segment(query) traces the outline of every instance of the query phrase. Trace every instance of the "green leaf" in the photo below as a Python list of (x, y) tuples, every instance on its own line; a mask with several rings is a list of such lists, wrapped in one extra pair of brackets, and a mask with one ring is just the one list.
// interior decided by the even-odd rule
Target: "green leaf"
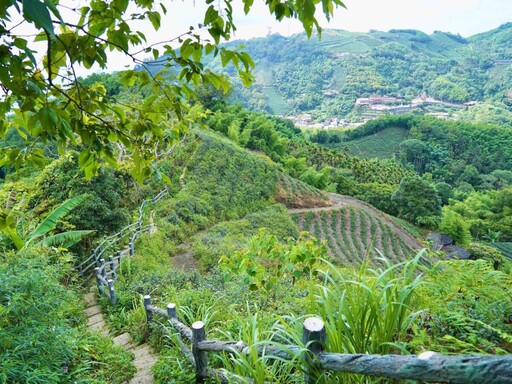
[(62, 25), (64, 25), (64, 21), (61, 16), (55, 4), (50, 0), (44, 0), (44, 4), (54, 15), (54, 16), (58, 18)]
[(37, 28), (42, 28), (50, 35), (54, 36), (54, 31), (50, 14), (46, 5), (41, 2), (37, 0), (23, 0), (23, 14), (26, 19), (33, 22)]
[(161, 18), (160, 14), (157, 12), (147, 12), (148, 17), (153, 26), (155, 30), (158, 30), (160, 28)]
[(61, 247), (68, 248), (77, 243), (87, 236), (94, 232), (94, 230), (77, 230), (73, 231), (68, 231), (44, 238), (41, 242), (41, 245), (48, 247), (52, 247), (56, 246)]
[(0, 209), (0, 230), (9, 237), (15, 246), (18, 250), (23, 248), (25, 242), (19, 235), (16, 228), (16, 222), (12, 211), (8, 211), (4, 209)]
[(27, 244), (37, 238), (43, 236), (50, 231), (54, 229), (59, 221), (73, 209), (84, 201), (87, 195), (83, 194), (67, 200), (60, 205), (45, 218), (36, 228), (36, 229), (29, 234), (27, 240)]
[(252, 7), (254, 0), (244, 0), (244, 13), (247, 14), (249, 13), (251, 7)]
[(205, 14), (204, 23), (205, 25), (209, 25), (210, 24), (219, 17), (218, 11), (215, 9), (213, 5), (210, 5)]

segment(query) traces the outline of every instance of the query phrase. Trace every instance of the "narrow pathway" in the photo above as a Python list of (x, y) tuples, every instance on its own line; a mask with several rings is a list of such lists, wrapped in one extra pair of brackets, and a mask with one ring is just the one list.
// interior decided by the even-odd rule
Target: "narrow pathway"
[[(151, 368), (158, 358), (151, 352), (148, 344), (135, 345), (127, 332), (113, 338), (113, 343), (133, 353), (134, 357), (133, 365), (137, 368), (137, 372), (128, 384), (152, 384), (154, 380), (153, 374), (151, 372)], [(90, 329), (101, 333), (105, 336), (108, 336), (109, 332), (108, 328), (100, 308), (98, 304), (95, 291), (85, 294), (84, 300), (86, 306), (85, 313), (88, 319), (87, 324)]]

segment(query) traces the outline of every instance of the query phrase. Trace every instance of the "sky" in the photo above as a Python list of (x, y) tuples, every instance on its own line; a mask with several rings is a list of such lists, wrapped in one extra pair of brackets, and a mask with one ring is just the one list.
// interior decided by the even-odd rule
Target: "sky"
[[(366, 32), (372, 29), (386, 31), (390, 29), (418, 29), (429, 34), (436, 30), (455, 33), (466, 37), (495, 28), (506, 22), (512, 21), (512, 0), (345, 0), (346, 8), (335, 9), (334, 16), (329, 23), (321, 16), (320, 23), (323, 28), (341, 29), (358, 32)], [(196, 26), (202, 22), (206, 8), (205, 0), (163, 0), (169, 12), (162, 19), (160, 31), (155, 32), (148, 21), (137, 21), (132, 23), (132, 28), (136, 28), (146, 34), (149, 44), (171, 39), (188, 30), (191, 25)], [(285, 20), (278, 22), (271, 16), (263, 0), (255, 0), (249, 15), (244, 15), (242, 0), (233, 0), (234, 18), (237, 29), (231, 40), (265, 36), (270, 33), (279, 33), (286, 36), (304, 31), (298, 20)], [(134, 64), (121, 54), (113, 52), (110, 56), (109, 71), (119, 70)], [(89, 0), (62, 0), (61, 4), (67, 1), (72, 3), (75, 8), (88, 4)], [(90, 71), (79, 71), (82, 75)], [(141, 48), (135, 48), (131, 51), (137, 51)]]
[[(495, 28), (506, 22), (512, 21), (512, 0), (345, 0), (346, 8), (336, 8), (334, 16), (328, 23), (322, 16), (320, 24), (323, 28), (342, 29), (358, 32), (366, 32), (373, 29), (386, 31), (390, 29), (418, 29), (429, 34), (437, 30), (459, 34), (466, 37)], [(279, 33), (286, 36), (304, 31), (299, 20), (285, 20), (278, 22), (271, 16), (262, 0), (256, 0), (248, 16), (244, 14), (241, 0), (233, 0), (234, 17), (237, 28), (232, 40), (266, 36), (270, 33)], [(143, 31), (152, 43), (172, 38), (187, 30), (191, 25), (196, 27), (202, 22), (206, 8), (204, 1), (177, 0), (171, 3), (164, 1), (169, 13), (162, 18), (162, 28), (156, 33), (151, 31), (150, 25), (141, 23), (135, 26)], [(110, 70), (118, 70), (131, 63), (117, 54)]]
[[(343, 29), (356, 32), (366, 32), (373, 29), (386, 31), (390, 29), (418, 29), (427, 33), (431, 33), (436, 30), (447, 32), (458, 33), (465, 37), (495, 28), (504, 23), (512, 20), (512, 0), (345, 0), (346, 9), (340, 8), (336, 9), (333, 18), (328, 24), (324, 19), (321, 24), (323, 28)], [(264, 6), (257, 6), (249, 16), (243, 18), (243, 13), (239, 12), (236, 16), (240, 26), (236, 37), (243, 39), (256, 36), (263, 36), (267, 34), (269, 29), (274, 33), (285, 35), (301, 32), (301, 24), (296, 20), (290, 21), (276, 22), (269, 16)], [(257, 4), (263, 4), (262, 0)]]

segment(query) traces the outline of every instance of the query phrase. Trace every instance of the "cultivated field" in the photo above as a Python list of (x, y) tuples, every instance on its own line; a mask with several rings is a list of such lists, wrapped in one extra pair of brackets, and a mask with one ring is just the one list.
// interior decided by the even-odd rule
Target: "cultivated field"
[(308, 231), (318, 238), (326, 241), (329, 254), (333, 259), (349, 263), (360, 263), (380, 256), (379, 253), (391, 260), (400, 261), (409, 259), (414, 252), (396, 233), (394, 228), (382, 218), (377, 217), (358, 207), (347, 206), (336, 209), (328, 209), (293, 213), (292, 216), (301, 231)]
[(336, 145), (337, 148), (342, 149), (348, 148), (350, 154), (366, 158), (378, 158), (382, 159), (391, 157), (398, 152), (400, 143), (406, 139), (408, 131), (402, 128), (395, 127), (391, 127), (370, 135), (354, 140), (340, 143)]

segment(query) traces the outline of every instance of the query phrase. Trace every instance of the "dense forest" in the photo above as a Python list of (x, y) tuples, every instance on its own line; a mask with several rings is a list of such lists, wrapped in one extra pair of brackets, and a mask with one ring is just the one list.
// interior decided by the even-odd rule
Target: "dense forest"
[[(121, 109), (95, 103), (126, 121), (137, 116), (148, 123), (130, 126), (137, 133), (114, 146), (82, 126), (81, 137), (64, 145), (57, 134), (32, 142), (32, 161), (1, 162), (0, 175), (0, 383), (124, 383), (140, 379), (138, 372), (149, 372), (144, 382), (187, 383), (196, 382), (198, 340), (189, 351), (176, 323), (204, 322), (209, 340), (230, 340), (229, 348), (208, 355), (208, 366), (234, 383), (303, 383), (305, 372), (319, 383), (410, 382), (403, 380), (317, 369), (318, 364), (305, 353), (312, 346), (302, 336), (304, 318), (315, 316), (324, 321), (327, 338), (321, 347), (328, 353), (412, 356), (426, 352), (460, 355), (510, 356), (512, 349), (512, 129), (508, 123), (510, 66), (495, 63), (510, 58), (511, 23), (495, 30), (468, 38), (439, 31), (429, 35), (413, 30), (360, 33), (325, 30), (321, 42), (298, 35), (288, 38), (276, 35), (244, 42), (257, 65), (255, 87), (242, 90), (235, 84), (231, 95), (209, 84), (185, 89), (187, 116), (178, 118), (180, 107), (174, 105), (173, 119), (159, 126), (154, 83), (139, 71), (92, 75), (79, 81), (83, 89), (96, 89), (100, 98), (135, 107), (127, 114)], [(464, 111), (459, 121), (445, 121), (420, 112), (377, 118), (351, 130), (302, 130), (277, 113), (311, 111), (316, 116), (350, 117), (356, 97), (391, 94), (408, 100), (423, 92), (449, 102), (480, 101), (482, 105)], [(8, 116), (9, 123), (0, 145), (16, 161), (31, 134), (28, 127), (45, 131), (28, 111)], [(54, 114), (45, 106), (39, 114), (47, 125), (68, 128), (62, 107)], [(156, 145), (153, 137), (172, 137), (168, 146)], [(151, 350), (152, 359), (140, 364), (141, 351)], [(269, 353), (277, 348), (285, 349), (289, 360)], [(83, 298), (93, 296), (101, 307), (91, 307)], [(206, 382), (226, 382), (213, 374)], [(151, 310), (172, 318), (153, 318)], [(180, 328), (185, 334), (192, 333), (193, 326)], [(125, 335), (136, 348), (126, 348)], [(143, 166), (151, 153), (150, 169)], [(210, 59), (209, 69), (219, 64)]]

